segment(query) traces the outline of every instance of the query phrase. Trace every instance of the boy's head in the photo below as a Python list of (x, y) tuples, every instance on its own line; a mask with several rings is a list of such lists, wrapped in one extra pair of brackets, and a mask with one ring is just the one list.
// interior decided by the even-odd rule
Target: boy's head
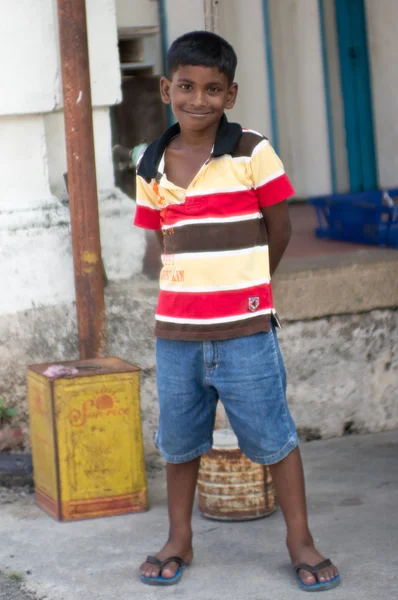
[(220, 120), (225, 110), (233, 107), (237, 96), (237, 85), (234, 81), (237, 59), (236, 55), (231, 45), (221, 37), (212, 33), (204, 31), (195, 31), (184, 35), (174, 41), (167, 55), (167, 77), (163, 77), (161, 81), (161, 93), (163, 102), (171, 105), (174, 114), (182, 127), (193, 130), (205, 130), (217, 124)]
[(227, 77), (229, 85), (233, 84), (237, 62), (237, 57), (233, 48), (228, 42), (221, 37), (213, 33), (205, 31), (194, 31), (189, 33), (185, 34), (174, 41), (169, 50), (167, 56), (167, 76), (171, 80), (174, 73), (182, 66), (198, 66), (216, 68)]

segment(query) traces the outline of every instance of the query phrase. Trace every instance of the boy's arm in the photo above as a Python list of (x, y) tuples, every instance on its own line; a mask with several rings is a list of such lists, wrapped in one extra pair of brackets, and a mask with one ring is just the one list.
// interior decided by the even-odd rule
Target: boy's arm
[(269, 258), (270, 274), (273, 275), (288, 245), (291, 235), (291, 227), (287, 199), (296, 193), (285, 172), (283, 164), (268, 141), (264, 139), (254, 148), (251, 158), (251, 167), (254, 187), (265, 223), (268, 235)]
[(154, 233), (156, 233), (156, 237), (159, 244), (159, 247), (163, 253), (164, 248), (163, 241), (163, 232), (160, 230), (158, 230)]
[(291, 225), (287, 200), (269, 206), (261, 208), (268, 234), (269, 260), (271, 278), (277, 268), (290, 240), (291, 234)]

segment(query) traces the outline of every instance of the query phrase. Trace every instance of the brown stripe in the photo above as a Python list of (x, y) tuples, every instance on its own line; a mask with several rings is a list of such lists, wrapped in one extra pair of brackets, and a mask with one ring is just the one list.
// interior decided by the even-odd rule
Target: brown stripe
[(253, 151), (258, 144), (262, 142), (266, 138), (251, 132), (246, 132), (244, 131), (241, 137), (234, 153), (233, 152), (233, 157), (238, 157), (242, 156), (247, 157), (251, 157)]
[(222, 223), (189, 225), (168, 230), (163, 237), (165, 254), (172, 254), (196, 252), (224, 251), (245, 249), (256, 246), (267, 244), (267, 233), (264, 219), (253, 219), (246, 221), (242, 221), (238, 223)]
[(229, 339), (251, 335), (261, 332), (268, 332), (270, 329), (271, 319), (271, 315), (260, 315), (260, 316), (228, 323), (205, 325), (196, 325), (164, 322), (156, 321), (155, 332), (155, 336), (160, 338), (178, 340), (191, 341), (216, 340)]

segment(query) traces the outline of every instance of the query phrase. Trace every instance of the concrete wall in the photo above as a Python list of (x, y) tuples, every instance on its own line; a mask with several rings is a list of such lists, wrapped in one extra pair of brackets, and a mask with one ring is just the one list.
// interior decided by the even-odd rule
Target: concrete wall
[(397, 112), (398, 64), (395, 59), (397, 43), (398, 3), (394, 0), (382, 0), (378, 2), (371, 0), (366, 0), (366, 6), (371, 72), (373, 104), (374, 113), (379, 186), (383, 188), (398, 187), (398, 127)]
[[(387, 430), (398, 427), (398, 405), (396, 401), (396, 389), (398, 374), (398, 314), (397, 310), (385, 309), (358, 315), (345, 315), (300, 321), (286, 322), (279, 336), (289, 378), (288, 393), (289, 403), (302, 439), (338, 436), (349, 433)], [(157, 296), (157, 282), (137, 281), (111, 283), (106, 292), (109, 346), (109, 352), (140, 366), (142, 370), (141, 405), (146, 461), (149, 469), (155, 468), (161, 463), (154, 444), (158, 413), (153, 331), (154, 313)], [(20, 407), (22, 420), (27, 427), (26, 364), (78, 358), (75, 311), (71, 302), (41, 309), (33, 308), (8, 317), (0, 316), (0, 392)]]
[(331, 192), (331, 181), (324, 82), (322, 60), (319, 16), (317, 0), (269, 0), (269, 7), (276, 93), (280, 153), (299, 197), (317, 194), (327, 194)]

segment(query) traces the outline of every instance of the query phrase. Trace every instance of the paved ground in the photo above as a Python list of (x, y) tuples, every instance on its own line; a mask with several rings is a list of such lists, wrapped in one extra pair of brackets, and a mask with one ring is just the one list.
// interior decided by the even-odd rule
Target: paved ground
[[(196, 511), (194, 521), (196, 560), (178, 586), (162, 590), (143, 586), (137, 578), (136, 567), (147, 554), (156, 550), (163, 543), (167, 522), (164, 487), (160, 479), (150, 483), (151, 510), (144, 514), (74, 523), (56, 523), (35, 507), (31, 496), (3, 491), (0, 495), (0, 569), (7, 573), (25, 573), (24, 586), (39, 599), (56, 600), (122, 600), (136, 597), (145, 600), (176, 597), (192, 600), (208, 600), (249, 598), (253, 600), (296, 600), (304, 596), (297, 587), (284, 549), (284, 525), (279, 511), (269, 518), (247, 523), (223, 523), (205, 520)], [(390, 600), (398, 595), (398, 431), (381, 434), (350, 437), (304, 444), (302, 448), (305, 460), (309, 505), (314, 535), (322, 550), (340, 565), (343, 585), (329, 593), (336, 600)], [(5, 589), (5, 579), (0, 577), (0, 600), (23, 600), (14, 591)]]

